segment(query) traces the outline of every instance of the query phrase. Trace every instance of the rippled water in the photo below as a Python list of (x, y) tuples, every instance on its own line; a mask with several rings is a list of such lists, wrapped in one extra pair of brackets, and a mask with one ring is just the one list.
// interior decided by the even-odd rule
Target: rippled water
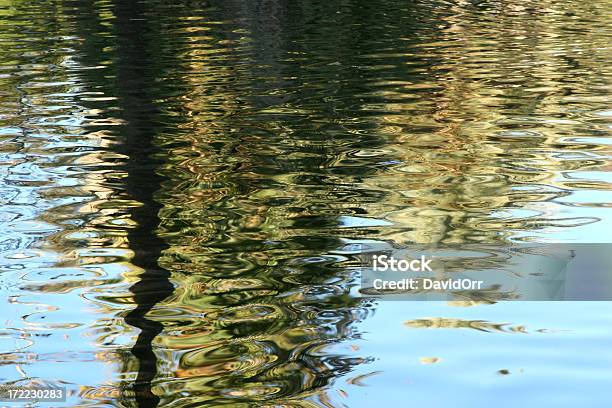
[(611, 303), (498, 303), (376, 302), (354, 295), (360, 244), (505, 242), (527, 239), (563, 242), (610, 242), (612, 174), (610, 7), (609, 1), (352, 1), (320, 2), (267, 0), (243, 1), (0, 0), (0, 291), (4, 302), (0, 330), (0, 380), (4, 382), (65, 384), (71, 393), (65, 406), (300, 406), (304, 407), (439, 406), (606, 406), (610, 399), (612, 322)]

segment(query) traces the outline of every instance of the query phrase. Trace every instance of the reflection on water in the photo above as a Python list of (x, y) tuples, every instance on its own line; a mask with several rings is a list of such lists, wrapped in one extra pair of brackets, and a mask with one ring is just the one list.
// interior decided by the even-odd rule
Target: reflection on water
[[(597, 406), (610, 399), (604, 344), (610, 341), (608, 304), (499, 304), (465, 308), (429, 303), (376, 303), (352, 295), (361, 245), (500, 243), (526, 239), (573, 242), (607, 242), (610, 223), (610, 28), (606, 2), (498, 1), (343, 1), (339, 2), (237, 1), (183, 2), (108, 0), (0, 0), (0, 247), (0, 288), (7, 302), (0, 334), (0, 380), (65, 384), (72, 393), (67, 405), (155, 406), (249, 406), (371, 406), (374, 401), (391, 404), (404, 401), (407, 386), (415, 403), (468, 405), (476, 394), (500, 405), (559, 398), (574, 407), (564, 387), (580, 390), (585, 406)], [(580, 362), (565, 357), (584, 345)], [(561, 384), (560, 375), (573, 378), (573, 384)], [(463, 394), (436, 392), (445, 387)]]
[(429, 318), (427, 319), (416, 319), (410, 320), (404, 323), (407, 327), (414, 328), (431, 328), (446, 329), (465, 328), (488, 332), (492, 332), (496, 331), (505, 332), (526, 333), (525, 327), (521, 325), (511, 326), (505, 323), (494, 323), (481, 320), (473, 320), (438, 318)]

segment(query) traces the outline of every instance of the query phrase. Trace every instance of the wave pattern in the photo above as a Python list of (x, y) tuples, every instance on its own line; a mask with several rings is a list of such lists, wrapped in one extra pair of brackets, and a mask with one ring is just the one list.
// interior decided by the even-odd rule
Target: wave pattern
[[(347, 1), (335, 2), (233, 1), (190, 2), (91, 0), (0, 1), (0, 249), (0, 290), (8, 302), (0, 333), (0, 379), (5, 382), (45, 381), (69, 386), (69, 405), (162, 406), (230, 405), (235, 406), (341, 406), (349, 395), (338, 380), (345, 377), (348, 388), (377, 381), (380, 375), (354, 373), (375, 360), (381, 349), (363, 351), (352, 343), (364, 338), (359, 326), (378, 309), (370, 300), (354, 296), (361, 248), (374, 245), (497, 243), (525, 240), (580, 242), (606, 241), (610, 223), (611, 63), (605, 2), (501, 1)], [(484, 320), (434, 317), (407, 321), (410, 328), (468, 328), (486, 332), (525, 332), (523, 325), (509, 326)], [(444, 362), (436, 357), (423, 357), (426, 362)], [(56, 369), (61, 362), (75, 368)]]

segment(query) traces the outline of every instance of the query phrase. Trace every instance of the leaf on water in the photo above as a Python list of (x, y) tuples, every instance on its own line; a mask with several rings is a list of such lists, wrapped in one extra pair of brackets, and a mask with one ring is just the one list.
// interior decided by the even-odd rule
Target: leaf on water
[(442, 361), (442, 359), (437, 357), (422, 357), (418, 360), (422, 363), (420, 364), (433, 364), (438, 363)]

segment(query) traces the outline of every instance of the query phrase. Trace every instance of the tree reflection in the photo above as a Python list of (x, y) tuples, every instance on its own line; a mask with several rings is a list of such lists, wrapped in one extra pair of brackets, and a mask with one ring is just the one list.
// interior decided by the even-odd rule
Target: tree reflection
[(159, 110), (154, 101), (156, 88), (153, 55), (147, 36), (149, 25), (143, 10), (143, 2), (117, 1), (113, 9), (117, 51), (115, 64), (117, 93), (117, 103), (121, 112), (120, 117), (126, 124), (121, 130), (122, 141), (121, 151), (129, 157), (126, 166), (127, 173), (126, 188), (128, 195), (143, 205), (131, 210), (131, 216), (137, 225), (127, 233), (130, 246), (134, 253), (131, 263), (143, 270), (139, 281), (131, 287), (135, 308), (125, 316), (126, 323), (141, 330), (131, 352), (139, 361), (138, 373), (133, 386), (138, 406), (156, 406), (160, 398), (151, 393), (151, 383), (157, 373), (157, 359), (152, 347), (153, 339), (162, 332), (163, 326), (161, 322), (151, 320), (146, 317), (153, 307), (172, 293), (173, 287), (169, 280), (170, 273), (159, 265), (158, 261), (162, 253), (168, 246), (156, 233), (160, 220), (158, 216), (161, 206), (153, 197), (160, 188), (163, 178), (156, 173), (161, 161), (157, 157), (162, 150), (155, 145), (155, 136), (161, 124)]
[[(125, 173), (123, 188), (128, 198), (137, 201), (139, 205), (129, 207), (128, 213), (136, 226), (127, 230), (128, 246), (134, 253), (130, 263), (141, 270), (138, 281), (130, 287), (134, 308), (125, 315), (125, 323), (140, 330), (131, 352), (138, 362), (137, 374), (131, 387), (138, 406), (156, 406), (160, 399), (151, 392), (151, 384), (157, 373), (157, 359), (152, 346), (153, 339), (162, 332), (163, 326), (161, 322), (147, 318), (147, 314), (162, 300), (172, 293), (173, 287), (169, 280), (170, 272), (159, 266), (159, 258), (168, 245), (155, 233), (160, 221), (158, 213), (162, 207), (155, 198), (165, 178), (158, 175), (158, 169), (164, 161), (161, 149), (154, 142), (163, 125), (162, 113), (155, 102), (156, 97), (171, 90), (158, 88), (156, 83), (155, 62), (150, 38), (151, 22), (145, 17), (142, 2), (117, 1), (109, 7), (100, 9), (96, 3), (88, 1), (66, 3), (75, 8), (77, 29), (84, 38), (82, 59), (89, 67), (108, 63), (102, 60), (104, 46), (115, 48), (112, 64), (104, 72), (113, 71), (113, 78), (91, 74), (88, 81), (96, 88), (104, 89), (106, 94), (115, 96), (119, 113), (116, 118), (124, 123), (115, 134), (119, 144), (113, 145), (112, 149), (126, 159), (121, 168)], [(97, 18), (101, 13), (112, 13), (111, 39), (97, 36), (108, 22)], [(133, 366), (125, 361), (126, 368)], [(114, 180), (108, 182), (116, 184)]]
[[(504, 38), (496, 38), (498, 22), (471, 3), (359, 1), (324, 2), (252, 1), (181, 2), (117, 0), (111, 3), (87, 1), (65, 3), (76, 7), (75, 30), (84, 40), (80, 56), (88, 66), (105, 66), (104, 72), (89, 72), (89, 82), (117, 100), (104, 105), (125, 124), (112, 130), (118, 143), (111, 148), (124, 158), (122, 179), (106, 181), (122, 186), (126, 196), (139, 203), (126, 209), (135, 226), (126, 229), (133, 265), (143, 271), (130, 289), (134, 308), (124, 317), (127, 324), (141, 331), (131, 352), (139, 363), (136, 371), (132, 356), (126, 355), (122, 368), (134, 385), (139, 405), (273, 403), (304, 404), (304, 400), (330, 405), (325, 392), (335, 379), (368, 360), (353, 351), (339, 350), (340, 342), (359, 337), (354, 324), (366, 316), (371, 305), (349, 294), (359, 265), (358, 248), (373, 242), (387, 246), (417, 243), (505, 243), (515, 231), (529, 232), (552, 224), (540, 205), (565, 194), (562, 182), (553, 181), (559, 169), (568, 168), (559, 136), (550, 129), (558, 124), (546, 116), (561, 103), (553, 91), (539, 100), (521, 89), (535, 86), (543, 68), (529, 63), (514, 72), (503, 66), (483, 65), (481, 58), (514, 62)], [(518, 22), (532, 26), (531, 13), (509, 3), (499, 6), (498, 13), (512, 17), (511, 26)], [(533, 39), (521, 44), (526, 56)], [(602, 164), (585, 160), (573, 166)], [(495, 44), (482, 43), (483, 34)], [(519, 72), (509, 85), (503, 81)], [(533, 120), (539, 109), (543, 120)], [(535, 210), (523, 213), (529, 203)]]

